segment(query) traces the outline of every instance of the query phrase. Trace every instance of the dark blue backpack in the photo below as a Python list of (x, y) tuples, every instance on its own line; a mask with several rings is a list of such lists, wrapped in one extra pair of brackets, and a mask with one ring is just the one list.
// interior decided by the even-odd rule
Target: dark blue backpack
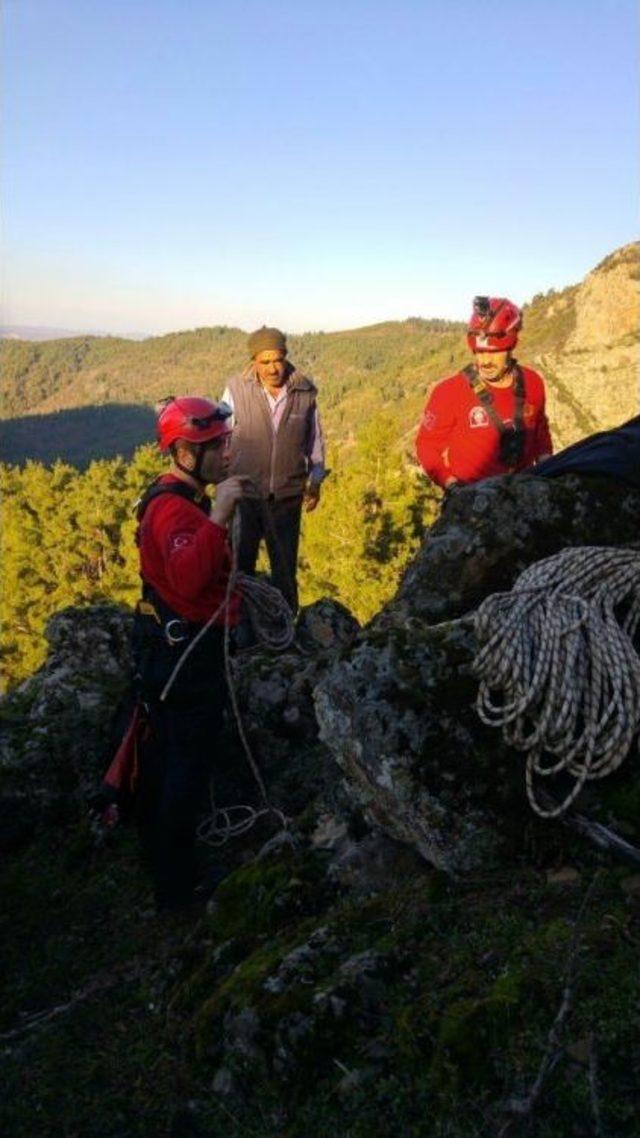
[(640, 490), (640, 414), (619, 427), (590, 436), (572, 445), (529, 469), (526, 473), (551, 478), (566, 474), (575, 473), (590, 475), (601, 475), (621, 481)]

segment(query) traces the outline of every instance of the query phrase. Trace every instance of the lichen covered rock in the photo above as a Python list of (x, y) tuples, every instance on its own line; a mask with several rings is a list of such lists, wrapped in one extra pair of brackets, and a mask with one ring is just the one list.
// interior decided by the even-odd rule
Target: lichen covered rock
[(313, 688), (337, 654), (352, 643), (361, 626), (341, 603), (325, 598), (301, 609), (297, 622), (295, 639), (287, 651), (275, 654), (257, 647), (248, 654), (240, 654), (233, 663), (233, 676), (245, 726), (259, 735), (263, 752), (271, 749), (280, 755), (286, 742), (311, 743), (318, 737), (312, 698)]
[(389, 629), (363, 635), (347, 661), (336, 663), (315, 690), (315, 699), (322, 739), (331, 750), (347, 778), (350, 795), (370, 820), (397, 839), (411, 844), (433, 865), (451, 874), (464, 874), (495, 860), (516, 816), (522, 817), (527, 809), (522, 772), (496, 736), (479, 722), (473, 708), (475, 683), (470, 670), (475, 644), (470, 620), (460, 620), (432, 629), (416, 624), (409, 629)]
[[(373, 822), (395, 838), (409, 843), (434, 865), (450, 874), (465, 874), (494, 864), (510, 846), (522, 848), (535, 824), (525, 797), (523, 756), (505, 747), (498, 733), (483, 726), (474, 709), (477, 686), (470, 667), (476, 650), (471, 616), (464, 617), (485, 595), (509, 589), (517, 575), (528, 565), (571, 545), (617, 545), (637, 540), (640, 494), (611, 481), (572, 476), (553, 480), (522, 476), (497, 478), (457, 490), (447, 498), (443, 512), (405, 576), (397, 595), (358, 637), (352, 649), (336, 661), (315, 687), (314, 697), (321, 738), (345, 773), (350, 796)], [(610, 787), (597, 791), (591, 786), (585, 796), (596, 810)]]
[(616, 546), (637, 540), (640, 511), (640, 493), (604, 477), (567, 476), (549, 479), (526, 475), (492, 477), (476, 484), (457, 488), (446, 496), (441, 514), (402, 580), (398, 593), (373, 621), (372, 626), (392, 626), (413, 617), (430, 624), (468, 613), (488, 594), (509, 589), (518, 575), (529, 565), (568, 547), (587, 545)]
[(50, 651), (44, 665), (1, 701), (2, 729), (0, 737), (0, 812), (13, 820), (9, 826), (0, 828), (3, 849), (15, 848), (29, 838), (39, 824), (67, 815), (73, 802), (97, 786), (108, 760), (114, 714), (130, 686), (132, 665), (130, 643), (132, 613), (124, 607), (111, 605), (64, 609), (53, 616), (45, 629)]

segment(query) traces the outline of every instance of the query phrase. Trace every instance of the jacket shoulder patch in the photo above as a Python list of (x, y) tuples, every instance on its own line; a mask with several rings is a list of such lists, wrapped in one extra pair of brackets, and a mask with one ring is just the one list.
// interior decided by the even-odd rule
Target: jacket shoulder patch
[(471, 428), (481, 428), (489, 426), (489, 417), (484, 407), (480, 406), (473, 406), (469, 412), (469, 424)]

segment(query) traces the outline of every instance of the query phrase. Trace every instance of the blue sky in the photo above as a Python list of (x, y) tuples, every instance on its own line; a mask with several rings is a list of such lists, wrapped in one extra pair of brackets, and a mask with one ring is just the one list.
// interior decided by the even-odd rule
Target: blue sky
[(413, 315), (465, 318), (474, 292), (505, 294), (522, 303), (536, 292), (578, 281), (604, 256), (636, 234), (638, 125), (636, 0), (533, 0), (491, 6), (459, 0), (336, 0), (260, 3), (248, 0), (6, 0), (4, 22), (5, 135), (3, 145), (5, 250), (3, 322), (148, 333), (220, 323), (249, 328), (267, 321), (294, 331), (342, 328)]

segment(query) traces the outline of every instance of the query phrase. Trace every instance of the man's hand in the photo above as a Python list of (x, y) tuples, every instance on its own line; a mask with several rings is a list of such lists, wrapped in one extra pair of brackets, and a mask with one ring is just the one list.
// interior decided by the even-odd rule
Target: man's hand
[(307, 512), (313, 511), (318, 505), (320, 498), (320, 483), (310, 483), (307, 487), (304, 494), (305, 510)]
[(449, 476), (446, 480), (444, 484), (444, 490), (449, 489), (457, 485), (458, 481), (453, 476)]
[(241, 475), (234, 475), (219, 483), (216, 489), (216, 499), (210, 514), (210, 520), (221, 526), (227, 526), (232, 516), (237, 503), (251, 485), (252, 481), (250, 477)]

